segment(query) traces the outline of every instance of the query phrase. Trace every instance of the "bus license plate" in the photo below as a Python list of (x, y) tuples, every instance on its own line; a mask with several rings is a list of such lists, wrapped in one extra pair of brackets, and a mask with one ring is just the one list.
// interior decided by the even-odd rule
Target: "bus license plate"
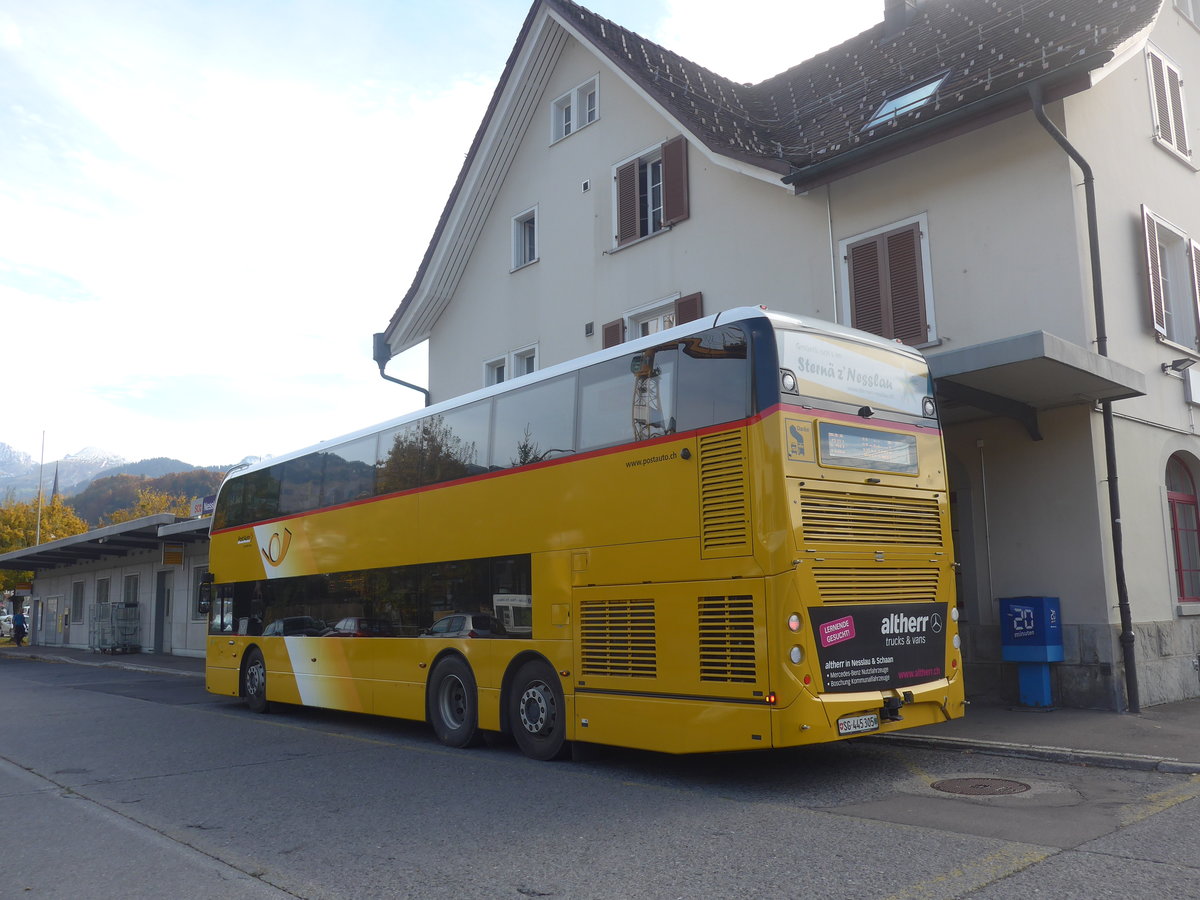
[(879, 730), (879, 719), (877, 714), (867, 714), (840, 718), (837, 723), (839, 736)]

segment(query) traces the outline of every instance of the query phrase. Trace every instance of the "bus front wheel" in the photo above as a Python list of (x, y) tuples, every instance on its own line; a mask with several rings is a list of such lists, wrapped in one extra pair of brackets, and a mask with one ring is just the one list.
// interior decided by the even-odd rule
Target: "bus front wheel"
[(469, 665), (460, 657), (450, 656), (445, 658), (436, 665), (429, 678), (428, 713), (429, 721), (439, 741), (446, 746), (460, 748), (470, 746), (477, 741), (479, 734), (477, 726), (478, 716), (476, 682)]
[(256, 648), (252, 648), (245, 656), (245, 666), (243, 674), (243, 695), (249, 709), (256, 713), (264, 713), (268, 711), (269, 706), (266, 695), (266, 673), (265, 662), (261, 651)]
[(567, 749), (564, 699), (558, 675), (545, 661), (533, 660), (521, 666), (516, 675), (509, 697), (509, 721), (514, 738), (522, 752), (530, 758), (544, 761), (562, 758)]

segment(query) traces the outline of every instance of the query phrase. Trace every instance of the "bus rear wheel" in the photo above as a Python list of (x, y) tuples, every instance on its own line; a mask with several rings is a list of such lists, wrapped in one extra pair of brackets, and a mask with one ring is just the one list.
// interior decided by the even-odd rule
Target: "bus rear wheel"
[(254, 713), (264, 713), (268, 711), (269, 707), (266, 695), (266, 673), (265, 662), (261, 651), (256, 648), (251, 648), (246, 655), (243, 673), (243, 681), (242, 692), (248, 708)]
[(562, 758), (567, 750), (564, 698), (559, 679), (555, 671), (544, 661), (534, 660), (524, 663), (517, 672), (508, 699), (509, 724), (516, 743), (524, 754), (533, 759), (544, 761)]
[(439, 741), (446, 746), (461, 748), (473, 745), (479, 738), (478, 726), (477, 688), (475, 679), (469, 665), (461, 657), (449, 656), (440, 661), (434, 668), (429, 679), (428, 708), (428, 719)]

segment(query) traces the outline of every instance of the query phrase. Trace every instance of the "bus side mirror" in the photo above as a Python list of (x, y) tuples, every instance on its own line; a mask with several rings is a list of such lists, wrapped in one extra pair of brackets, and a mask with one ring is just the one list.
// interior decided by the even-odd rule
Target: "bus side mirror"
[(199, 587), (198, 610), (202, 615), (208, 615), (211, 609), (212, 592), (213, 576), (211, 572), (206, 572), (202, 577)]

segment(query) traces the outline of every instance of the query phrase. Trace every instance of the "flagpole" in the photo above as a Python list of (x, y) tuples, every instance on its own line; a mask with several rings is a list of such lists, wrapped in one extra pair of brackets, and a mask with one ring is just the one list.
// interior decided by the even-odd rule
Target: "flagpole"
[(42, 433), (41, 452), (41, 456), (39, 464), (39, 476), (37, 502), (37, 516), (35, 546), (40, 545), (41, 528), (42, 518), (42, 496), (44, 461), (45, 432), (44, 429)]

